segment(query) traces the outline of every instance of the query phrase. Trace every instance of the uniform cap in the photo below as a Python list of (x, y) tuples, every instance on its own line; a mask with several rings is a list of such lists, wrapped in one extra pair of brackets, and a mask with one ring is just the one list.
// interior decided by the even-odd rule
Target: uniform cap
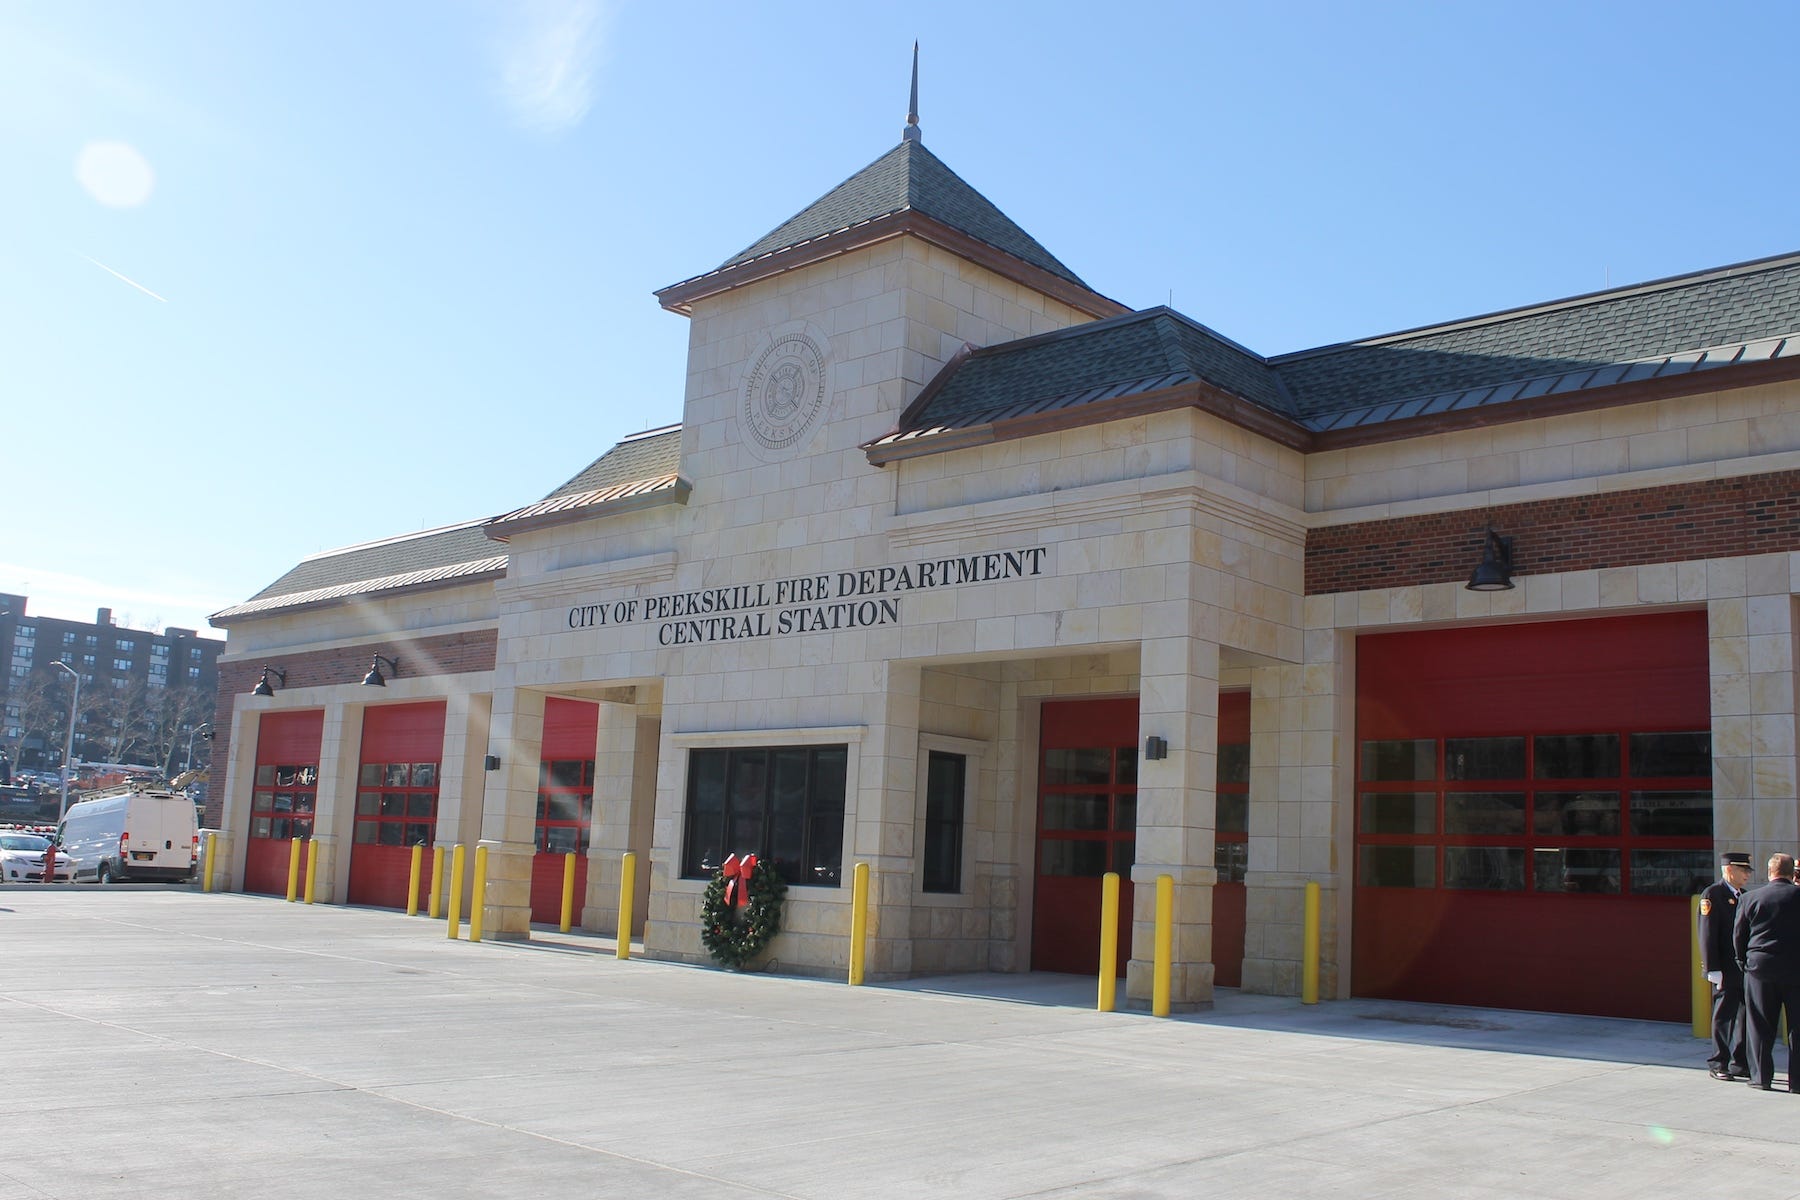
[(1722, 855), (1721, 861), (1723, 865), (1732, 865), (1748, 867), (1751, 865), (1751, 859), (1749, 854), (1741, 852), (1727, 852)]

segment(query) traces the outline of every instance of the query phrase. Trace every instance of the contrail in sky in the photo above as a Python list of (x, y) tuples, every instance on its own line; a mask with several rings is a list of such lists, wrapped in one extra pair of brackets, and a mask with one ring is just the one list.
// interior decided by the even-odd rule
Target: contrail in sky
[(114, 269), (84, 254), (81, 257), (124, 282), (160, 302), (168, 303), (165, 298)]

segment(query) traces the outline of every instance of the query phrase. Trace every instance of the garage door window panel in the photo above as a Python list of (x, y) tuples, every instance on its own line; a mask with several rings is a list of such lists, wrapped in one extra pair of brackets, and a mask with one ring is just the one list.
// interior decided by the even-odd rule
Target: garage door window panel
[(706, 878), (732, 853), (751, 853), (771, 862), (791, 885), (835, 886), (840, 882), (847, 756), (844, 745), (727, 749), (697, 749), (690, 752), (687, 826), (683, 857), (683, 877)]

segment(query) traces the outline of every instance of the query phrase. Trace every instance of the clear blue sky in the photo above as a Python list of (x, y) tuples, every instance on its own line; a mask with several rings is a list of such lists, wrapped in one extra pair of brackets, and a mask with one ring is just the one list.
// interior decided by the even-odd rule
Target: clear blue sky
[(1258, 352), (1278, 353), (1800, 249), (1792, 136), (1800, 5), (1785, 3), (1242, 4), (690, 3), (435, 0), (279, 3), (0, 0), (0, 373), (9, 518), (0, 547), (0, 591), (30, 593), (33, 614), (87, 618), (102, 604), (137, 622), (197, 626), (318, 550), (489, 515), (538, 499), (628, 433), (681, 419), (686, 321), (657, 307), (651, 291), (715, 266), (896, 143), (903, 121), (911, 40), (922, 40), (921, 105), (926, 144), (1098, 290), (1136, 308), (1167, 302)]

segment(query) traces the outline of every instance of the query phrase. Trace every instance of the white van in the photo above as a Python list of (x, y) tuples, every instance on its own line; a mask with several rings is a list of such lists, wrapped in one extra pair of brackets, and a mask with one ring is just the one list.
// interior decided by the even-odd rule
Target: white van
[(136, 881), (185, 881), (193, 876), (198, 848), (198, 823), (195, 805), (186, 796), (164, 790), (128, 791), (71, 804), (58, 830), (59, 852), (74, 859), (77, 879), (91, 878), (100, 883)]

